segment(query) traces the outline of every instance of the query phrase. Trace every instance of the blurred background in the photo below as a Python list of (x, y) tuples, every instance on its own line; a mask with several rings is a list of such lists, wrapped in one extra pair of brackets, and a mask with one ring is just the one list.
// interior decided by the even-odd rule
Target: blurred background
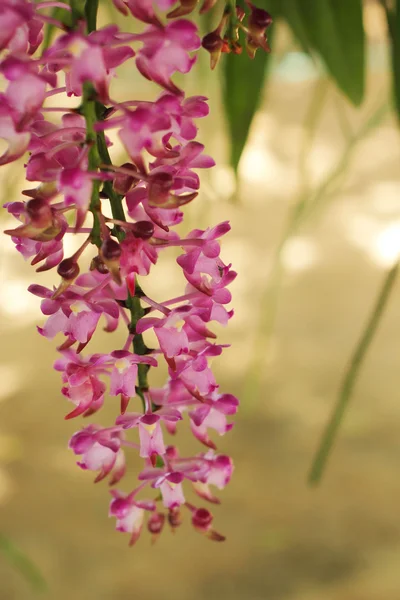
[[(272, 53), (251, 63), (243, 57), (229, 56), (211, 73), (205, 51), (186, 85), (191, 93), (209, 96), (212, 116), (200, 123), (200, 138), (218, 165), (203, 177), (202, 196), (186, 209), (185, 231), (230, 219), (233, 230), (223, 243), (222, 257), (240, 273), (232, 287), (235, 315), (221, 339), (233, 345), (214, 364), (222, 389), (240, 396), (241, 406), (233, 432), (218, 441), (219, 451), (233, 455), (236, 468), (231, 484), (220, 494), (223, 504), (215, 509), (215, 528), (227, 535), (225, 544), (210, 543), (186, 523), (173, 535), (166, 529), (153, 548), (145, 534), (134, 548), (127, 548), (128, 537), (114, 531), (115, 521), (107, 518), (109, 495), (106, 483), (92, 484), (92, 474), (80, 470), (67, 446), (68, 439), (82, 424), (63, 420), (69, 406), (61, 395), (59, 375), (52, 370), (56, 346), (36, 333), (35, 324), (42, 322), (38, 299), (25, 291), (34, 278), (45, 286), (54, 283), (54, 273), (35, 276), (6, 235), (1, 237), (0, 348), (0, 570), (0, 600), (27, 600), (36, 597), (34, 577), (19, 551), (31, 559), (47, 581), (46, 597), (54, 599), (114, 600), (168, 598), (186, 600), (397, 600), (400, 596), (400, 493), (399, 314), (400, 286), (395, 287), (366, 360), (321, 485), (309, 488), (306, 478), (326, 421), (337, 399), (341, 379), (386, 275), (400, 253), (400, 138), (391, 84), (400, 56), (390, 61), (395, 29), (395, 3), (364, 2), (363, 9), (357, 0), (317, 0), (318, 10), (310, 14), (311, 0), (261, 1), (276, 19), (271, 34)], [(157, 267), (145, 290), (158, 301), (181, 291), (182, 283), (172, 255)], [(115, 98), (153, 98), (155, 87), (136, 80), (129, 62), (114, 83)], [(23, 186), (20, 163), (0, 170), (3, 201), (18, 200)], [(106, 333), (98, 334), (95, 350), (108, 351), (117, 344)], [(113, 12), (110, 17), (126, 29), (124, 18)], [(116, 407), (110, 404), (105, 411), (113, 419)], [(188, 434), (182, 443), (198, 448)], [(100, 18), (111, 20), (105, 5)], [(10, 225), (3, 210), (2, 229)], [(122, 152), (115, 139), (114, 156)]]

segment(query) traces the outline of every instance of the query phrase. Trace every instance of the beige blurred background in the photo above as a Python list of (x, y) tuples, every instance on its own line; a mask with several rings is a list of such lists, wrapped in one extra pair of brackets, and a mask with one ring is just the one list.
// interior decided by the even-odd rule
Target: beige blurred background
[[(236, 469), (232, 482), (220, 496), (224, 503), (214, 511), (216, 528), (228, 537), (224, 544), (210, 543), (185, 523), (174, 536), (167, 529), (153, 548), (146, 533), (134, 548), (127, 548), (128, 537), (114, 531), (114, 521), (107, 517), (109, 495), (106, 483), (92, 485), (92, 474), (80, 471), (66, 443), (83, 421), (64, 422), (69, 406), (61, 395), (59, 375), (50, 368), (55, 358), (55, 344), (36, 334), (35, 324), (42, 321), (38, 300), (25, 290), (35, 276), (5, 235), (1, 238), (0, 363), (0, 530), (33, 559), (48, 582), (47, 598), (58, 600), (127, 600), (131, 598), (189, 600), (398, 600), (400, 596), (400, 415), (399, 392), (400, 285), (396, 286), (361, 375), (321, 486), (311, 490), (305, 480), (323, 427), (335, 401), (342, 375), (386, 272), (400, 251), (400, 135), (390, 104), (388, 49), (383, 16), (378, 6), (371, 2), (364, 13), (368, 32), (368, 94), (360, 111), (352, 108), (308, 57), (298, 52), (284, 27), (278, 30), (271, 76), (240, 165), (240, 182), (236, 193), (234, 178), (226, 163), (227, 143), (217, 86), (218, 69), (211, 75), (201, 62), (190, 81), (191, 93), (205, 93), (211, 97), (212, 115), (202, 126), (201, 138), (219, 165), (204, 176), (202, 196), (187, 211), (186, 229), (230, 219), (233, 229), (223, 245), (223, 258), (240, 272), (233, 286), (235, 317), (221, 338), (233, 344), (214, 364), (223, 390), (237, 394), (242, 402), (233, 432), (218, 441), (220, 451), (233, 454)], [(0, 600), (28, 600), (36, 596), (22, 576), (0, 554)], [(182, 288), (182, 281), (172, 256), (161, 264), (146, 289), (159, 301)], [(17, 199), (24, 186), (17, 166), (0, 171), (3, 200)], [(313, 199), (313, 208), (277, 252), (290, 216), (304, 197)], [(122, 333), (98, 336), (96, 350), (110, 350), (124, 337)], [(117, 406), (111, 400), (103, 418), (114, 419)], [(51, 285), (54, 275), (38, 275), (35, 281)], [(152, 88), (136, 89), (132, 80), (132, 96), (148, 93)], [(115, 89), (127, 93), (123, 75)], [(196, 449), (188, 434), (183, 443)], [(134, 483), (128, 474), (125, 489)]]

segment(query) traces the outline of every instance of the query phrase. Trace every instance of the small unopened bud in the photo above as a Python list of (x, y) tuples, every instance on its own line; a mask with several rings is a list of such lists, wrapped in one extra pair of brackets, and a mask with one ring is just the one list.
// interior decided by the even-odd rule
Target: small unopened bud
[(147, 523), (147, 527), (149, 532), (153, 535), (153, 541), (155, 541), (162, 531), (165, 523), (165, 516), (163, 513), (159, 513), (153, 512), (150, 517)]
[(154, 233), (154, 225), (150, 221), (142, 220), (144, 221), (139, 221), (134, 224), (134, 227), (132, 227), (132, 231), (135, 237), (140, 238), (146, 240), (152, 237)]
[(266, 28), (270, 26), (273, 21), (271, 16), (266, 10), (253, 6), (249, 17), (249, 27), (250, 31), (255, 28), (264, 32)]
[[(134, 176), (131, 176), (125, 173), (119, 173), (117, 172), (113, 182), (113, 189), (119, 194), (125, 196), (132, 187), (137, 180)], [(130, 163), (125, 163), (120, 167), (125, 170), (132, 171), (133, 174), (137, 173), (136, 167)]]
[(220, 58), (222, 50), (224, 46), (224, 42), (217, 30), (216, 30), (204, 36), (202, 40), (202, 47), (210, 53), (210, 65), (211, 69), (214, 69), (218, 62)]
[(105, 261), (111, 261), (119, 259), (121, 255), (121, 248), (117, 241), (111, 238), (109, 238), (102, 243), (101, 250), (102, 256)]
[(244, 9), (241, 7), (237, 5), (236, 8), (236, 14), (239, 21), (243, 21), (244, 18), (246, 14)]
[(61, 281), (57, 289), (56, 289), (50, 299), (55, 299), (61, 295), (73, 282), (78, 275), (80, 271), (78, 263), (76, 262), (74, 258), (70, 257), (61, 261), (57, 268), (57, 273), (61, 276)]
[(195, 528), (199, 531), (203, 533), (207, 532), (210, 528), (213, 520), (213, 516), (211, 512), (204, 508), (196, 509), (192, 516), (192, 523)]
[(103, 243), (100, 250), (101, 257), (105, 264), (108, 269), (111, 273), (115, 282), (121, 285), (121, 278), (119, 270), (119, 264), (122, 251), (120, 246), (117, 241), (111, 238), (107, 238)]
[(265, 52), (270, 52), (270, 48), (267, 41), (265, 33), (266, 29), (272, 24), (272, 17), (268, 12), (255, 6), (250, 2), (247, 3), (251, 10), (248, 23), (248, 34), (246, 40), (246, 49), (249, 57), (253, 59), (258, 48), (262, 48)]
[(78, 263), (72, 258), (63, 259), (59, 264), (57, 268), (57, 272), (63, 280), (71, 281), (75, 279), (78, 275), (80, 271)]
[(182, 524), (181, 514), (179, 508), (175, 507), (177, 508), (172, 508), (169, 510), (168, 517), (168, 521), (171, 527), (174, 529), (178, 527)]
[(92, 260), (90, 264), (90, 269), (91, 271), (96, 270), (101, 274), (105, 274), (109, 273), (109, 271), (107, 267), (101, 257), (97, 255)]

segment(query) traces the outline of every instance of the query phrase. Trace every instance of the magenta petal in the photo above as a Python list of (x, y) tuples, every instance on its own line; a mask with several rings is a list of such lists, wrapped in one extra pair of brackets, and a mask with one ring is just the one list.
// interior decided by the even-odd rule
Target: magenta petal
[(116, 425), (120, 425), (125, 429), (131, 428), (137, 426), (139, 422), (139, 420), (142, 416), (142, 414), (138, 413), (126, 413), (123, 415), (119, 415), (116, 420)]

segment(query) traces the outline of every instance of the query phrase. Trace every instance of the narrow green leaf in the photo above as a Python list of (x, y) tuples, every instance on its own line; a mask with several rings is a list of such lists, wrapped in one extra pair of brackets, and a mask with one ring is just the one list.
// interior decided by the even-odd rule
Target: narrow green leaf
[(362, 15), (362, 0), (285, 0), (289, 2), (297, 3), (302, 15), (304, 28), (311, 45), (320, 55), (338, 86), (355, 105), (359, 105), (362, 101), (364, 93), (365, 42)]
[(332, 413), (324, 431), (323, 435), (312, 464), (309, 476), (309, 483), (312, 485), (319, 483), (324, 472), (326, 465), (349, 403), (353, 396), (354, 388), (367, 353), (375, 337), (376, 331), (380, 323), (395, 283), (400, 267), (400, 262), (399, 260), (388, 270), (374, 306), (366, 325), (348, 366), (342, 382), (338, 397)]
[[(223, 98), (225, 114), (227, 121), (231, 147), (230, 158), (231, 164), (236, 172), (247, 139), (252, 121), (258, 107), (261, 102), (267, 68), (271, 56), (259, 48), (254, 59), (250, 59), (244, 49), (242, 55), (229, 54), (224, 57), (222, 66), (224, 79), (223, 84)], [(270, 43), (272, 27), (268, 37)]]
[(398, 120), (400, 120), (400, 0), (397, 0), (395, 5), (392, 10), (386, 5), (386, 13), (390, 38), (391, 38), (392, 52), (392, 63), (393, 85), (394, 96)]
[(21, 574), (28, 582), (35, 591), (42, 592), (47, 589), (47, 583), (40, 571), (28, 556), (19, 549), (9, 538), (2, 534), (0, 534), (0, 550), (6, 558)]

